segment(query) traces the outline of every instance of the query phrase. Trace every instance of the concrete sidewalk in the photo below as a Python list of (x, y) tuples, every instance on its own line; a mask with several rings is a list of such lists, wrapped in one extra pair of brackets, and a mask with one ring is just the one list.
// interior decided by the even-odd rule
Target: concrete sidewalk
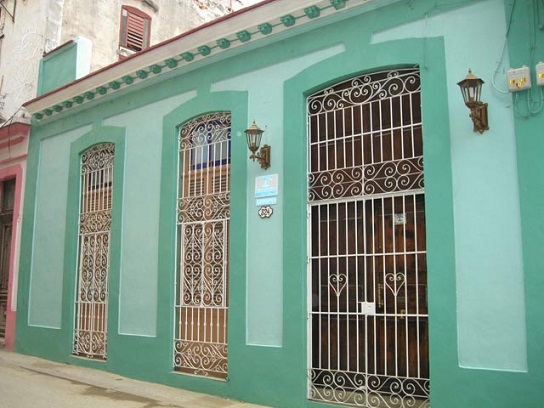
[(0, 384), (1, 404), (2, 408), (45, 407), (94, 407), (99, 406), (103, 408), (131, 407), (138, 408), (168, 407), (173, 408), (264, 408), (260, 406), (239, 402), (162, 385), (133, 380), (111, 373), (59, 363), (19, 354), (0, 348)]

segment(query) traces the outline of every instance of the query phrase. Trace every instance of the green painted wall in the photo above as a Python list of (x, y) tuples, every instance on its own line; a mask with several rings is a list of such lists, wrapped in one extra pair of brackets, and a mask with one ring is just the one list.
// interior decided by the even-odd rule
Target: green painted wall
[(42, 95), (73, 81), (89, 73), (92, 44), (87, 38), (79, 37), (74, 40), (61, 46), (44, 56), (40, 62), (38, 78), (38, 95)]
[(61, 327), (63, 277), (64, 263), (64, 252), (65, 242), (64, 237), (67, 203), (67, 190), (69, 170), (67, 161), (58, 160), (58, 156), (69, 157), (70, 143), (87, 131), (88, 128), (83, 127), (64, 134), (51, 137), (46, 139), (39, 145), (40, 155), (37, 160), (39, 168), (34, 173), (39, 179), (36, 190), (36, 202), (41, 203), (36, 209), (34, 230), (32, 246), (33, 252), (30, 273), (32, 277), (30, 284), (30, 293), (28, 309), (28, 324), (34, 326), (52, 327), (57, 329)]
[[(312, 52), (284, 62), (278, 62), (264, 68), (232, 77), (212, 84), (211, 90), (215, 92), (222, 91), (244, 91), (248, 93), (250, 107), (246, 122), (251, 124), (254, 119), (266, 130), (261, 144), (273, 145), (273, 157), (271, 167), (264, 172), (257, 163), (248, 166), (246, 183), (249, 207), (247, 217), (248, 248), (247, 263), (247, 326), (246, 331), (247, 343), (258, 346), (274, 346), (281, 347), (283, 342), (283, 247), (284, 191), (282, 187), (284, 180), (282, 169), (284, 165), (283, 157), (285, 153), (284, 140), (284, 93), (283, 84), (290, 78), (307, 68), (321, 61), (332, 57), (346, 51), (342, 45), (334, 45), (315, 52)], [(262, 174), (280, 174), (278, 204), (273, 206), (274, 214), (271, 218), (264, 220), (259, 217), (257, 212), (258, 208), (255, 203), (255, 178)], [(267, 86), (261, 87), (262, 78), (266, 78)], [(246, 135), (241, 135), (239, 130), (237, 139), (244, 139)]]
[(544, 6), (540, 0), (518, 1), (506, 0), (505, 11), (508, 30), (507, 42), (511, 68), (518, 68), (524, 65), (530, 67), (533, 85), (530, 91), (523, 91), (512, 96), (512, 105), (515, 121), (517, 163), (518, 167), (523, 251), (523, 260), (525, 277), (528, 365), (529, 377), (527, 387), (535, 394), (541, 401), (544, 393), (541, 386), (544, 382), (544, 329), (541, 316), (544, 311), (541, 292), (544, 284), (544, 262), (540, 254), (544, 240), (544, 219), (542, 215), (542, 200), (544, 189), (544, 164), (541, 158), (544, 151), (544, 88), (536, 86), (535, 65), (540, 61), (544, 61)]
[(123, 171), (128, 176), (123, 187), (125, 199), (123, 205), (121, 261), (120, 277), (119, 322), (119, 334), (156, 337), (158, 288), (158, 264), (161, 253), (159, 246), (159, 209), (160, 185), (157, 181), (161, 179), (162, 123), (164, 113), (195, 97), (196, 92), (188, 92), (171, 98), (117, 115), (112, 116), (103, 121), (105, 125), (118, 126), (126, 126), (127, 141), (125, 155), (126, 159)]
[[(427, 222), (431, 368), (431, 400), (433, 408), (482, 407), (538, 407), (544, 397), (541, 385), (544, 380), (540, 292), (544, 286), (539, 250), (544, 241), (539, 199), (542, 189), (542, 112), (524, 119), (514, 115), (512, 97), (491, 87), (493, 76), (499, 89), (505, 85), (502, 71), (510, 65), (532, 64), (542, 50), (542, 32), (527, 27), (528, 12), (537, 1), (517, 1), (512, 15), (512, 2), (497, 0), (455, 2), (417, 1), (400, 1), (364, 14), (365, 7), (335, 15), (331, 24), (312, 31), (228, 58), (228, 54), (197, 70), (178, 75), (175, 71), (37, 123), (32, 128), (25, 202), (19, 294), (19, 314), (30, 318), (18, 320), (16, 350), (84, 366), (90, 366), (142, 379), (277, 407), (326, 407), (306, 400), (307, 354), (306, 109), (305, 96), (348, 77), (377, 70), (417, 65), (421, 68)], [(176, 259), (175, 205), (178, 126), (197, 115), (220, 110), (232, 112), (232, 182), (229, 302), (229, 381), (217, 381), (172, 373), (174, 283)], [(77, 226), (78, 158), (81, 151), (102, 139), (116, 142), (114, 216), (110, 285), (108, 362), (96, 363), (71, 357)], [(254, 195), (255, 176), (265, 173), (249, 159), (243, 131), (255, 119), (266, 131), (264, 141), (272, 145), (272, 166), (265, 174), (279, 174), (280, 186), (278, 201), (271, 219), (263, 220), (257, 217)], [(470, 68), (486, 81), (483, 97), (490, 109), (490, 130), (482, 135), (472, 133), (472, 125), (456, 84)], [(508, 47), (502, 55), (503, 41), (507, 34)], [(48, 294), (41, 293), (41, 284), (48, 284)]]
[[(423, 19), (373, 35), (373, 43), (415, 36), (424, 38), (443, 37), (446, 45), (445, 59), (447, 67), (448, 101), (451, 118), (459, 119), (450, 123), (454, 204), (454, 227), (455, 233), (459, 363), (462, 367), (520, 371), (527, 371), (524, 276), (521, 252), (521, 230), (519, 212), (519, 198), (514, 126), (510, 95), (501, 93), (493, 87), (492, 81), (503, 87), (505, 82), (504, 67), (508, 67), (508, 57), (503, 55), (504, 41), (488, 41), (494, 38), (504, 38), (507, 31), (502, 1), (491, 0), (482, 2), (445, 14), (430, 13)], [(472, 132), (472, 121), (465, 119), (469, 112), (462, 102), (457, 82), (465, 77), (469, 67), (486, 81), (482, 99), (489, 104), (490, 130), (481, 136)], [(465, 28), (463, 36), (459, 35), (458, 25), (462, 22)], [(474, 47), (467, 49), (467, 38), (472, 38)], [(497, 23), (480, 25), (484, 18)], [(497, 70), (502, 72), (493, 77)]]

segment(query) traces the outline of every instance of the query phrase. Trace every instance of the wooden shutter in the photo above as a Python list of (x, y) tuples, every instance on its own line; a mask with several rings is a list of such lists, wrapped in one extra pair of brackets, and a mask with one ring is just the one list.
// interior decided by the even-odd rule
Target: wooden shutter
[(121, 46), (136, 52), (144, 49), (149, 46), (149, 34), (151, 18), (147, 15), (139, 10), (132, 7), (124, 6), (122, 10), (121, 24), (120, 43)]

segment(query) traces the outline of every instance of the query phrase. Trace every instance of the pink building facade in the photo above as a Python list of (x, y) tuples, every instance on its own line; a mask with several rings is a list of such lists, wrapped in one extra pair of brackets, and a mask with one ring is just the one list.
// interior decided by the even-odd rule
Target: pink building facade
[(15, 338), (18, 272), (19, 247), (20, 239), (24, 182), (30, 125), (25, 123), (16, 122), (0, 128), (0, 337), (4, 337), (5, 348), (14, 349)]

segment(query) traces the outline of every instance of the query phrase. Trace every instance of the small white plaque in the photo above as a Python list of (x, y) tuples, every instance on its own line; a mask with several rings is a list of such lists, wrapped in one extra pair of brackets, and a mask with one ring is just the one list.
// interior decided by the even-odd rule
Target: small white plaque
[(376, 311), (375, 302), (360, 302), (361, 308), (361, 313), (367, 315), (375, 315), (376, 313)]

